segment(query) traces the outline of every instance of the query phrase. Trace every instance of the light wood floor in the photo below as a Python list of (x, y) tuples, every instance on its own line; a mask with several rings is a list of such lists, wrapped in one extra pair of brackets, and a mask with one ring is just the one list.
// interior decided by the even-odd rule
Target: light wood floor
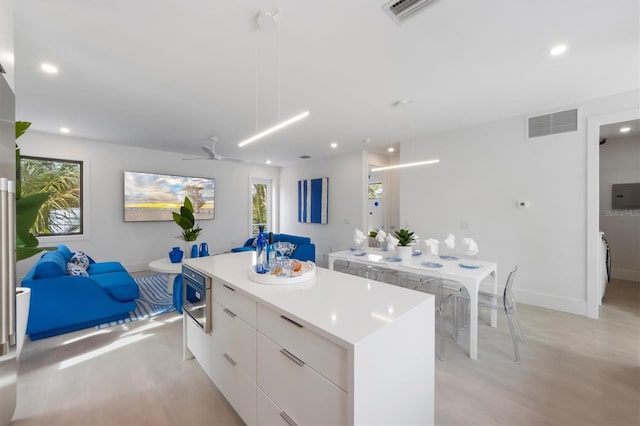
[[(520, 345), (522, 365), (515, 365), (507, 322), (500, 316), (498, 329), (492, 329), (481, 320), (478, 361), (469, 361), (467, 345), (448, 339), (445, 361), (436, 361), (436, 424), (445, 425), (640, 425), (640, 284), (623, 281), (609, 283), (600, 321), (524, 305), (519, 306), (527, 341)], [(180, 317), (173, 313), (152, 319), (110, 328), (100, 333), (90, 329), (25, 344), (20, 361), (18, 388), (18, 404), (13, 425), (234, 425), (243, 424), (195, 361), (183, 362), (181, 358), (182, 326)]]

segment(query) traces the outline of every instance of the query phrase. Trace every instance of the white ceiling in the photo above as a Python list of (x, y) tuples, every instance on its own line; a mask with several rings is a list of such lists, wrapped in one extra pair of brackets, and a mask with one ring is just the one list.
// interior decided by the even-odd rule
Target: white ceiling
[[(356, 150), (366, 146), (375, 147), (509, 116), (541, 112), (595, 98), (640, 88), (638, 0), (437, 0), (399, 26), (380, 9), (385, 0), (285, 0), (281, 1), (147, 0), (15, 0), (15, 54), (17, 119), (31, 121), (35, 130), (56, 133), (62, 125), (71, 128), (71, 136), (183, 153), (187, 156), (203, 154), (199, 147), (212, 136), (218, 136), (217, 153), (256, 162), (272, 159), (274, 165), (287, 165), (305, 153), (315, 158)], [(249, 146), (238, 148), (237, 143), (257, 131), (307, 109), (310, 117)], [(279, 9), (277, 30), (267, 31), (256, 26), (257, 13)], [(58, 65), (58, 75), (47, 75), (38, 70), (41, 61)], [(550, 47), (565, 42), (569, 50), (561, 57), (549, 56)], [(391, 107), (399, 99), (412, 99), (408, 106)], [(328, 148), (331, 141), (339, 142), (336, 150)]]

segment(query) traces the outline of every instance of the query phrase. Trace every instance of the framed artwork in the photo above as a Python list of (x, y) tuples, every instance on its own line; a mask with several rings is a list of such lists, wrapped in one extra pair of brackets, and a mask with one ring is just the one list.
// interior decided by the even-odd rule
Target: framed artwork
[(214, 219), (214, 202), (215, 182), (214, 178), (180, 176), (135, 172), (124, 172), (124, 222), (151, 221), (173, 221), (172, 212), (179, 211), (185, 197), (189, 197), (194, 207), (194, 216), (196, 220), (209, 219)]
[(298, 222), (307, 223), (311, 223), (328, 224), (328, 187), (329, 177), (315, 179), (301, 180), (298, 181)]

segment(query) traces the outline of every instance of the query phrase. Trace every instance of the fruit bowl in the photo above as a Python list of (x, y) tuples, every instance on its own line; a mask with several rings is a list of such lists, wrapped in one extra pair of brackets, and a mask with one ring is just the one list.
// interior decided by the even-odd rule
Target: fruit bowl
[(294, 264), (290, 275), (283, 274), (282, 268), (275, 269), (264, 274), (260, 274), (256, 273), (254, 267), (250, 267), (249, 272), (249, 279), (257, 283), (272, 285), (289, 285), (304, 282), (313, 279), (315, 276), (316, 265), (312, 261), (294, 261), (299, 264)]

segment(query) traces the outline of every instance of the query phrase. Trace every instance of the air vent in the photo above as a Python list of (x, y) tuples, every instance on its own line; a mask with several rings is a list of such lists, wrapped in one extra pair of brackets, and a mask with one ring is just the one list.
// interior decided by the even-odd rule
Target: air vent
[(577, 109), (570, 110), (564, 111), (528, 118), (528, 137), (532, 138), (568, 132), (577, 131)]
[(302, 155), (298, 157), (301, 159), (309, 159), (312, 157), (309, 155)]
[(435, 0), (394, 0), (384, 5), (383, 8), (392, 18), (397, 24), (399, 24), (420, 9), (434, 1)]

